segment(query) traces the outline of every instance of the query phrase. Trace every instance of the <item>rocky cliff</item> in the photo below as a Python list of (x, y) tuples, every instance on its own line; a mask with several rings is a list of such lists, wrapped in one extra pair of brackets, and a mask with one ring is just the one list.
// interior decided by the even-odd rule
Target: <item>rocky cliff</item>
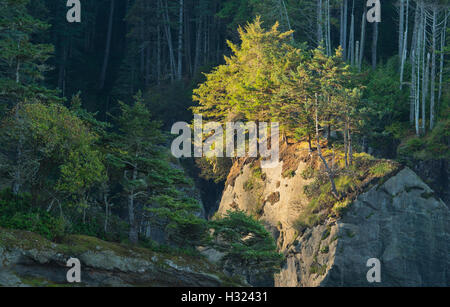
[[(60, 244), (55, 244), (35, 234), (29, 232), (0, 229), (0, 286), (194, 286), (208, 286), (213, 287), (227, 285), (237, 285), (232, 281), (224, 276), (211, 264), (204, 259), (200, 259), (195, 257), (170, 255), (153, 252), (147, 249), (127, 246), (113, 243), (105, 242), (95, 238), (83, 236), (72, 236), (67, 238)], [(73, 257), (79, 259), (81, 263), (81, 284), (68, 284), (66, 277), (67, 272), (70, 268), (66, 267), (67, 260)]]
[[(237, 163), (230, 174), (220, 205), (219, 214), (223, 214), (228, 210), (243, 210), (259, 217), (277, 240), (278, 247), (286, 256), (286, 262), (280, 273), (275, 276), (275, 286), (282, 286), (450, 286), (450, 220), (449, 209), (419, 177), (410, 169), (401, 167), (387, 177), (365, 185), (365, 189), (356, 196), (341, 217), (330, 216), (311, 227), (299, 228), (297, 224), (298, 217), (308, 205), (309, 201), (305, 193), (305, 186), (310, 185), (313, 179), (305, 179), (305, 172), (310, 166), (306, 159), (290, 159), (285, 154), (278, 168), (255, 170), (254, 163)], [(381, 264), (381, 283), (368, 283), (366, 276), (370, 268), (366, 266), (369, 258), (378, 258)], [(290, 164), (290, 171), (285, 165)]]

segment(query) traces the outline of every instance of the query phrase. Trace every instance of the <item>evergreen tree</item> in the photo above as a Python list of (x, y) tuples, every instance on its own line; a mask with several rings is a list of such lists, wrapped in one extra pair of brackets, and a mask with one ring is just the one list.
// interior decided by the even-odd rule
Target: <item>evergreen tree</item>
[(34, 35), (42, 32), (48, 29), (49, 25), (31, 16), (28, 12), (27, 6), (30, 0), (0, 0), (0, 7), (0, 104), (2, 104), (10, 109), (27, 99), (33, 99), (40, 96), (40, 100), (47, 100), (54, 99), (53, 93), (38, 85), (38, 81), (42, 81), (44, 74), (50, 68), (45, 64), (53, 51), (52, 45), (36, 43), (33, 39)]

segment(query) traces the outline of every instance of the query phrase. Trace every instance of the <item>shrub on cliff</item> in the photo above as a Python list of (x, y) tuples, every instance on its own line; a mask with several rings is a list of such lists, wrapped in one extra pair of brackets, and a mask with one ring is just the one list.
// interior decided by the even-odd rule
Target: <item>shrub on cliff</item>
[(63, 235), (64, 231), (64, 223), (61, 219), (54, 217), (49, 213), (39, 208), (33, 208), (31, 205), (31, 196), (28, 194), (14, 195), (11, 190), (6, 190), (1, 192), (0, 193), (0, 227), (31, 231), (39, 234), (51, 240)]
[(216, 219), (210, 222), (210, 227), (212, 230), (212, 246), (221, 252), (225, 253), (224, 260), (226, 269), (228, 267), (240, 268), (242, 271), (258, 275), (271, 274), (279, 271), (283, 257), (277, 250), (275, 242), (270, 233), (266, 230), (262, 224), (251, 216), (241, 211), (228, 211), (226, 215), (220, 219)]

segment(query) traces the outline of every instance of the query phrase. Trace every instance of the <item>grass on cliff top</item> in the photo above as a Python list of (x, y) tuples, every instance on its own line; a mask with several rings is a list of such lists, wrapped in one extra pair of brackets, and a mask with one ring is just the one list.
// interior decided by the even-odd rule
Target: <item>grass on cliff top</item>
[(313, 156), (309, 162), (309, 165), (301, 175), (305, 179), (312, 179), (312, 183), (304, 187), (304, 194), (308, 197), (309, 201), (308, 205), (302, 209), (295, 223), (295, 227), (300, 231), (321, 223), (328, 217), (339, 219), (345, 212), (358, 195), (364, 192), (374, 185), (383, 183), (400, 169), (400, 165), (394, 161), (377, 159), (366, 153), (358, 153), (354, 154), (352, 165), (345, 166), (344, 154), (338, 150), (324, 150), (324, 155), (327, 159), (335, 174), (334, 177), (336, 188), (342, 199), (338, 200), (331, 195), (331, 184), (317, 156)]

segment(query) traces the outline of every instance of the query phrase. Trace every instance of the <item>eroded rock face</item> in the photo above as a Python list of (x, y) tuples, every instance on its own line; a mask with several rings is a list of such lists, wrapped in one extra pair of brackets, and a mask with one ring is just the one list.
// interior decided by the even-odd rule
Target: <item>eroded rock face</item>
[[(265, 174), (264, 182), (251, 191), (245, 188), (252, 177), (251, 165), (244, 166), (240, 175), (235, 178), (234, 185), (227, 185), (220, 204), (219, 213), (238, 209), (258, 214), (277, 241), (279, 250), (287, 255), (287, 260), (281, 272), (275, 276), (275, 286), (300, 286), (450, 286), (450, 219), (449, 210), (442, 200), (436, 197), (431, 189), (409, 168), (405, 168), (383, 183), (358, 196), (342, 218), (336, 221), (330, 219), (322, 224), (306, 230), (299, 235), (293, 225), (301, 207), (308, 203), (302, 187), (311, 183), (300, 176), (307, 165), (301, 161), (294, 175), (286, 177), (282, 176), (282, 162), (278, 168), (262, 169)], [(381, 264), (381, 283), (368, 283), (366, 275), (370, 268), (366, 266), (369, 258), (378, 258)]]
[(76, 242), (61, 244), (54, 244), (33, 233), (0, 229), (0, 286), (60, 286), (69, 285), (66, 278), (67, 271), (70, 269), (66, 267), (67, 260), (72, 257), (78, 258), (81, 263), (81, 284), (71, 284), (75, 286), (172, 286), (215, 287), (224, 285), (224, 281), (217, 275), (214, 266), (203, 260), (188, 259), (189, 257), (170, 256), (149, 251), (145, 249), (133, 248), (106, 242), (93, 238), (85, 237), (77, 237)]

